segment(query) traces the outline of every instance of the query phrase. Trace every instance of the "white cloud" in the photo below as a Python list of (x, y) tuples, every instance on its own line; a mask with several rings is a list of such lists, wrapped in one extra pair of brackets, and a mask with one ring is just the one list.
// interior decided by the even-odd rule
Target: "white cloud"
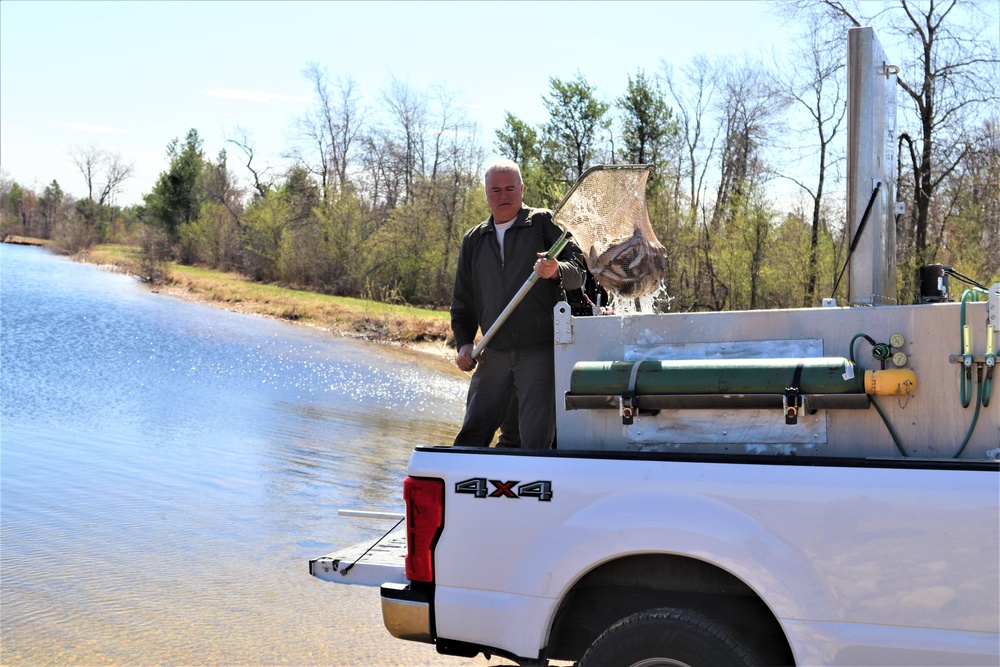
[(224, 88), (216, 88), (209, 90), (203, 91), (204, 95), (216, 98), (246, 100), (264, 102), (275, 100), (279, 100), (305, 102), (309, 102), (310, 99), (296, 96), (272, 93)]

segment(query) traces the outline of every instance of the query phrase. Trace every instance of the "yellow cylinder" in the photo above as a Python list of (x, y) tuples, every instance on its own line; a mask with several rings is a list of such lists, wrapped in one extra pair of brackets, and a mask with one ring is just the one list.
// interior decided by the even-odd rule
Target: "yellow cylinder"
[(917, 379), (915, 374), (912, 370), (904, 368), (893, 368), (880, 370), (865, 370), (864, 377), (865, 393), (869, 395), (883, 396), (908, 395), (913, 393), (917, 384)]

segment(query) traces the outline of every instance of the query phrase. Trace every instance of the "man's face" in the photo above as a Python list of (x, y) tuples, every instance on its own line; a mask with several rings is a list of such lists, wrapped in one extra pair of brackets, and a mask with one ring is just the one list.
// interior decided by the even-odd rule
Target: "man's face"
[(524, 185), (515, 171), (497, 170), (489, 173), (486, 178), (485, 185), (486, 196), (489, 207), (496, 223), (505, 223), (514, 219), (522, 207)]

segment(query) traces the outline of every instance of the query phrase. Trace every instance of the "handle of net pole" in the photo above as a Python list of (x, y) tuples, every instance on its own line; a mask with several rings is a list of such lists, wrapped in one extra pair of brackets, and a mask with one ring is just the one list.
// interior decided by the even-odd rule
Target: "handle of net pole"
[[(477, 359), (488, 343), (535, 283), (540, 276), (532, 270), (530, 275), (493, 324), (476, 345), (470, 355), (472, 359)], [(569, 242), (568, 232), (564, 229), (561, 235), (546, 253), (545, 259), (555, 259), (562, 251)]]

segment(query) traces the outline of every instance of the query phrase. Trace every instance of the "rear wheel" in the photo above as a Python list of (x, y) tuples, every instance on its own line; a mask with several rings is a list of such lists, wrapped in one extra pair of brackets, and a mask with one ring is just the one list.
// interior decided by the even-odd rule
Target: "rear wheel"
[(579, 667), (756, 667), (759, 663), (753, 654), (728, 630), (714, 621), (695, 612), (669, 608), (662, 608), (639, 612), (617, 622), (604, 631), (587, 650), (579, 662)]

